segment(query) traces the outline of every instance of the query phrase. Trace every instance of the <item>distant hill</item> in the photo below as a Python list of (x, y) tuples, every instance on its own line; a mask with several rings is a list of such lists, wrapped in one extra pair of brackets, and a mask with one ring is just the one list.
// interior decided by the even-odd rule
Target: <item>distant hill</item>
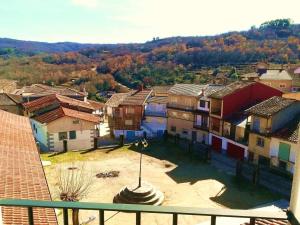
[(80, 87), (85, 86), (91, 94), (102, 91), (117, 89), (117, 82), (132, 88), (136, 87), (142, 83), (146, 86), (159, 85), (168, 85), (176, 83), (207, 83), (220, 73), (232, 80), (238, 79), (240, 74), (254, 71), (254, 65), (258, 62), (266, 62), (274, 64), (290, 64), (296, 66), (300, 64), (300, 24), (294, 24), (288, 19), (279, 19), (266, 22), (258, 27), (251, 27), (248, 31), (226, 33), (214, 36), (172, 37), (162, 39), (156, 38), (145, 43), (127, 44), (83, 44), (67, 42), (57, 43), (52, 43), (25, 41), (16, 40), (4, 38), (0, 39), (0, 78), (5, 78), (18, 80), (20, 84), (27, 84), (39, 82), (61, 84), (73, 82), (75, 86)]

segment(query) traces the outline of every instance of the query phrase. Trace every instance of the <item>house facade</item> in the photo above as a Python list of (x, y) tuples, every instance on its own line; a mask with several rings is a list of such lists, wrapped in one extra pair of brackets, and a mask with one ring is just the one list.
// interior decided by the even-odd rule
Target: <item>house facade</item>
[(282, 92), (276, 89), (257, 82), (247, 82), (239, 81), (228, 85), (222, 89), (209, 96), (210, 100), (210, 115), (209, 113), (210, 125), (209, 130), (210, 132), (209, 143), (216, 152), (224, 152), (228, 155), (238, 159), (243, 159), (247, 157), (248, 148), (247, 141), (248, 137), (249, 119), (247, 115), (245, 115), (244, 110), (257, 103), (274, 96), (281, 96)]
[(137, 137), (143, 136), (144, 132), (142, 128), (142, 122), (144, 118), (145, 107), (147, 99), (151, 97), (152, 90), (145, 90), (141, 89), (136, 91), (135, 91), (121, 95), (111, 97), (106, 104), (110, 111), (108, 115), (109, 119), (109, 125), (112, 132), (115, 137), (118, 137), (123, 134), (126, 139), (133, 139)]
[(23, 109), (22, 104), (23, 100), (21, 96), (5, 93), (0, 93), (0, 109), (5, 111), (10, 112), (14, 114), (21, 115), (23, 115)]
[(56, 151), (81, 150), (90, 149), (94, 147), (94, 138), (97, 138), (98, 133), (95, 128), (99, 123), (99, 117), (95, 116), (95, 115), (66, 108), (62, 107), (51, 111), (31, 118), (31, 122), (34, 135), (39, 144), (41, 151)]
[(295, 100), (287, 99), (280, 97), (272, 97), (248, 109), (247, 112), (251, 118), (251, 122), (249, 138), (249, 160), (262, 165), (270, 166), (274, 166), (276, 167), (285, 165), (286, 169), (292, 172), (293, 168), (292, 164), (294, 161), (294, 151), (295, 147), (293, 143), (297, 141), (298, 122), (291, 122), (295, 119), (298, 121), (300, 110), (300, 102)]
[(292, 91), (293, 80), (291, 75), (285, 70), (267, 70), (267, 72), (263, 74), (259, 77), (259, 81), (264, 84), (282, 91), (283, 92), (288, 92)]

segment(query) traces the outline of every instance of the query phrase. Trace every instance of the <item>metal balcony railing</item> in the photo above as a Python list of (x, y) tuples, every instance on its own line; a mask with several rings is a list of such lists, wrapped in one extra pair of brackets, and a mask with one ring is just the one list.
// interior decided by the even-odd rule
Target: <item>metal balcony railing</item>
[(253, 210), (218, 209), (209, 208), (211, 209), (188, 207), (157, 206), (144, 205), (124, 204), (98, 203), (76, 202), (48, 201), (23, 200), (17, 199), (0, 199), (0, 206), (25, 207), (28, 211), (28, 221), (29, 225), (34, 225), (34, 219), (33, 208), (42, 208), (63, 209), (63, 217), (64, 225), (69, 225), (68, 211), (69, 209), (92, 210), (97, 210), (99, 213), (99, 225), (105, 225), (105, 211), (112, 211), (134, 213), (135, 217), (136, 225), (141, 225), (141, 219), (142, 213), (169, 214), (172, 218), (172, 224), (177, 225), (179, 220), (179, 215), (209, 216), (211, 221), (211, 225), (215, 225), (217, 216), (218, 217), (249, 218), (249, 225), (254, 225), (257, 219), (278, 220), (282, 221), (289, 219), (291, 224), (299, 224), (291, 212), (277, 212)]

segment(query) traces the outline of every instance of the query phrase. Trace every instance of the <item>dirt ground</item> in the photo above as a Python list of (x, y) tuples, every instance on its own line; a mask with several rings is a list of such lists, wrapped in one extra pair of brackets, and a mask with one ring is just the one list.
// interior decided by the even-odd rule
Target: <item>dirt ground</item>
[[(165, 200), (163, 205), (170, 206), (180, 206), (210, 208), (236, 208), (245, 209), (276, 200), (280, 198), (261, 188), (254, 187), (247, 183), (239, 183), (231, 176), (222, 172), (217, 170), (209, 164), (202, 163), (177, 147), (170, 144), (159, 143), (151, 145), (146, 149), (143, 158), (142, 175), (144, 180), (149, 182), (155, 186), (165, 194)], [(41, 159), (51, 161), (52, 165), (45, 167), (45, 171), (51, 194), (54, 200), (58, 200), (57, 182), (58, 178), (58, 169), (64, 167), (85, 165), (86, 173), (93, 177), (93, 183), (88, 195), (80, 201), (87, 202), (112, 203), (114, 195), (119, 192), (122, 187), (129, 184), (136, 183), (138, 179), (139, 157), (139, 153), (131, 147), (124, 147), (111, 151), (99, 150), (82, 154), (85, 152), (72, 152), (50, 157), (49, 154), (43, 154)], [(106, 225), (124, 225), (135, 224), (135, 215), (126, 213), (105, 212)], [(161, 225), (172, 224), (172, 215), (142, 214), (142, 224), (151, 225)], [(209, 219), (208, 217), (185, 216), (179, 216), (179, 224), (196, 224)], [(89, 217), (96, 216), (95, 220), (88, 224), (98, 224), (98, 212), (94, 211), (80, 211), (80, 218), (81, 222), (88, 220)], [(115, 170), (120, 171), (119, 177), (111, 178), (96, 178), (96, 174), (101, 172)], [(61, 215), (58, 220), (62, 220)]]

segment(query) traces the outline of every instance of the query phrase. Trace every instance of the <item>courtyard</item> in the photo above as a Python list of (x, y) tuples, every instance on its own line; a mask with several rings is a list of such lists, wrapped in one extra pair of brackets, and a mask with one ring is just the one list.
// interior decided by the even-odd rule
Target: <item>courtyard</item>
[[(256, 187), (247, 182), (238, 182), (233, 176), (215, 168), (211, 164), (203, 162), (196, 157), (191, 155), (185, 150), (171, 143), (158, 142), (150, 144), (144, 151), (142, 173), (143, 180), (151, 183), (164, 193), (165, 197), (163, 205), (170, 206), (181, 206), (207, 208), (220, 208), (247, 209), (278, 200), (281, 197), (261, 187)], [(80, 201), (91, 202), (112, 203), (114, 195), (119, 192), (123, 186), (138, 182), (139, 164), (139, 152), (132, 146), (125, 146), (121, 148), (111, 149), (104, 149), (87, 152), (82, 151), (76, 152), (69, 152), (53, 156), (52, 154), (42, 154), (41, 156), (43, 161), (51, 161), (51, 165), (44, 167), (50, 190), (53, 200), (59, 200), (59, 196), (57, 188), (59, 169), (69, 167), (76, 167), (83, 164), (86, 171), (91, 175), (93, 180), (91, 188), (87, 196)], [(105, 224), (114, 225), (127, 225), (135, 223), (135, 215), (126, 213), (105, 212)], [(161, 225), (172, 224), (172, 218), (166, 215), (142, 214), (142, 224), (152, 225)], [(185, 216), (179, 216), (179, 224), (196, 224), (209, 219), (208, 217)], [(98, 224), (98, 212), (94, 211), (80, 211), (80, 222), (87, 221), (91, 216), (96, 218), (88, 224)], [(97, 174), (109, 171), (119, 171), (119, 176), (106, 178), (96, 178)], [(62, 216), (58, 217), (61, 223)]]

